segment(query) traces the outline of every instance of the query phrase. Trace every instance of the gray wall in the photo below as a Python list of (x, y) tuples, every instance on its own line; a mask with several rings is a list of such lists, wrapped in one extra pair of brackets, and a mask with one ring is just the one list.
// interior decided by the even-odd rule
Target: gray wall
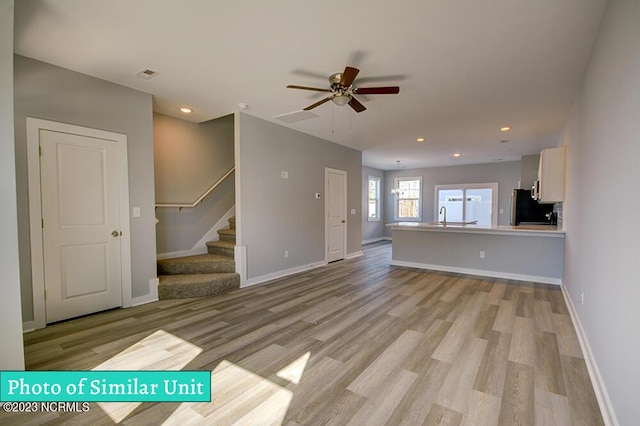
[[(566, 199), (564, 205), (564, 226), (567, 233), (565, 277), (566, 286), (588, 340), (620, 425), (637, 424), (640, 417), (638, 394), (640, 387), (640, 341), (638, 328), (640, 324), (638, 262), (640, 255), (640, 200), (638, 196), (640, 145), (640, 4), (637, 0), (609, 0), (591, 57), (565, 129), (564, 140), (567, 150)], [(580, 304), (582, 291), (585, 304)]]
[[(362, 241), (365, 241), (379, 239), (384, 237), (386, 219), (384, 215), (385, 209), (385, 196), (386, 194), (384, 188), (384, 171), (364, 166), (362, 168), (362, 205), (361, 209), (362, 213)], [(380, 177), (380, 193), (380, 221), (368, 221), (368, 177), (371, 176)]]
[[(481, 271), (488, 271), (488, 276), (507, 274), (516, 274), (531, 277), (540, 277), (540, 281), (554, 283), (563, 279), (564, 236), (532, 236), (468, 233), (453, 231), (434, 231), (394, 230), (393, 235), (393, 260), (407, 262), (448, 267), (455, 271), (460, 268)], [(484, 251), (486, 255), (482, 260), (479, 256), (480, 251)], [(538, 262), (531, 262), (534, 258)]]
[(20, 302), (20, 281), (18, 251), (16, 188), (13, 111), (13, 30), (14, 0), (0, 0), (0, 195), (2, 199), (0, 206), (0, 268), (2, 272), (0, 306), (0, 340), (2, 347), (0, 351), (0, 370), (23, 370), (24, 366), (21, 307)]
[[(422, 202), (422, 222), (429, 222), (434, 221), (434, 186), (439, 185), (499, 182), (498, 209), (503, 209), (503, 214), (498, 214), (498, 225), (510, 225), (510, 207), (512, 190), (518, 187), (521, 170), (520, 161), (516, 162), (500, 162), (485, 164), (468, 165), (414, 169), (403, 169), (399, 172), (401, 177), (407, 177), (422, 176), (423, 181)], [(395, 197), (390, 196), (386, 198), (385, 217), (387, 224), (394, 221), (394, 207)], [(385, 193), (390, 194), (395, 178), (398, 174), (398, 171), (386, 171), (385, 176)], [(390, 229), (385, 229), (385, 235), (391, 236)]]
[(26, 147), (26, 117), (33, 117), (126, 134), (128, 146), (130, 207), (140, 207), (142, 216), (130, 219), (131, 235), (132, 298), (149, 294), (149, 281), (156, 276), (153, 149), (152, 104), (151, 95), (25, 57), (14, 55), (15, 91), (15, 140), (20, 252), (20, 268), (24, 321), (33, 320), (32, 293), (30, 262), (28, 193)]
[(523, 156), (521, 159), (521, 174), (520, 178), (521, 182), (520, 188), (523, 189), (531, 189), (531, 188), (537, 179), (539, 166), (540, 154), (536, 155)]
[[(155, 191), (157, 203), (192, 203), (234, 165), (234, 116), (230, 115), (198, 124), (160, 114), (154, 114), (154, 149)], [(158, 219), (156, 239), (157, 253), (168, 253), (189, 250), (235, 205), (234, 175), (231, 175), (211, 194), (200, 204), (194, 208), (180, 210), (176, 208), (158, 208), (155, 214)]]
[(160, 114), (154, 114), (153, 119), (154, 143), (155, 189), (156, 203), (168, 203), (172, 202), (189, 203), (193, 202), (230, 168), (234, 165), (234, 119), (232, 115), (200, 123), (194, 123)]
[[(237, 243), (247, 247), (247, 279), (275, 273), (325, 260), (325, 222), (324, 218), (325, 188), (325, 167), (347, 171), (347, 210), (356, 209), (356, 215), (347, 215), (347, 253), (358, 253), (361, 249), (361, 221), (362, 173), (361, 152), (265, 121), (243, 113), (239, 113), (239, 156), (236, 160), (240, 167), (240, 182), (242, 189), (240, 196), (241, 209), (238, 218), (242, 240)], [(281, 171), (288, 171), (289, 179), (281, 179)], [(284, 258), (284, 250), (289, 250), (290, 258)], [(318, 201), (313, 195), (318, 192), (322, 194)]]

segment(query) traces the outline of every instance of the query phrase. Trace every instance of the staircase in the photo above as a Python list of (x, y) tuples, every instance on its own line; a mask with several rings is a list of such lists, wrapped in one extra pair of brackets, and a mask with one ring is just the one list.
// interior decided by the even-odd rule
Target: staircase
[(229, 228), (218, 230), (219, 240), (207, 242), (207, 254), (182, 257), (162, 260), (158, 261), (158, 276), (159, 280), (158, 295), (160, 300), (200, 297), (209, 296), (227, 292), (240, 287), (240, 276), (235, 271), (234, 249), (236, 237), (235, 216), (229, 219)]

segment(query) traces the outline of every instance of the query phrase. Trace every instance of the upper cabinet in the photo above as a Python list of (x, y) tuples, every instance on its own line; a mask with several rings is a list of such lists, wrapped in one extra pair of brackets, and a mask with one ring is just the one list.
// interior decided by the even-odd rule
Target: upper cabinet
[(534, 197), (541, 203), (555, 203), (564, 201), (564, 185), (565, 163), (565, 147), (546, 149), (541, 151), (538, 173), (538, 179), (533, 188)]

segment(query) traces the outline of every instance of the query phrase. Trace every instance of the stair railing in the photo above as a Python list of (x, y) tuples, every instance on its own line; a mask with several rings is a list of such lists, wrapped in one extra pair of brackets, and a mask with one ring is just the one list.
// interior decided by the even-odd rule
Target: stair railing
[(235, 164), (220, 178), (208, 189), (195, 201), (189, 204), (183, 203), (159, 203), (155, 204), (155, 208), (179, 208), (180, 212), (184, 208), (191, 208), (195, 207), (199, 204), (210, 194), (229, 176), (235, 171)]

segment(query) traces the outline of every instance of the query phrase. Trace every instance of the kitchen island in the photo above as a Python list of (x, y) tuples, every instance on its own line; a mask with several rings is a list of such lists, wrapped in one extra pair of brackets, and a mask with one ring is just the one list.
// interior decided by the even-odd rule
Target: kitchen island
[(498, 226), (488, 227), (469, 224), (399, 222), (386, 225), (392, 230), (392, 265), (476, 275), (550, 284), (562, 284), (564, 265), (564, 248), (565, 232), (553, 226)]

